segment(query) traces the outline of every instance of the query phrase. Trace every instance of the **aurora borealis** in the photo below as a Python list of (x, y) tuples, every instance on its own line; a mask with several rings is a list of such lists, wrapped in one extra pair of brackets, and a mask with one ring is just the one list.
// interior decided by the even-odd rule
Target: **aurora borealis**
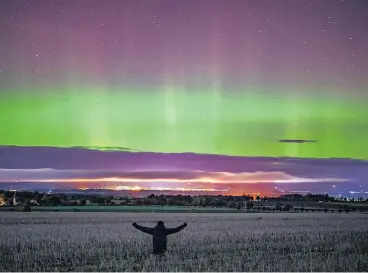
[[(47, 94), (34, 98), (23, 94), (17, 97), (1, 100), (2, 116), (14, 113), (1, 123), (6, 132), (4, 141), (7, 145), (68, 147), (73, 146), (120, 146), (143, 151), (174, 153), (187, 152), (244, 156), (272, 156), (315, 157), (319, 158), (336, 157), (365, 158), (368, 152), (362, 148), (368, 136), (368, 130), (365, 125), (367, 114), (364, 101), (351, 101), (347, 98), (325, 98), (321, 96), (314, 98), (295, 98), (291, 95), (275, 99), (269, 98), (260, 91), (250, 91), (245, 94), (232, 94), (232, 97), (223, 96), (217, 106), (214, 98), (209, 97), (210, 89), (199, 88), (191, 93), (179, 88), (164, 92), (144, 89), (134, 92), (103, 91), (96, 87), (90, 87), (73, 94), (68, 91), (64, 94), (62, 90), (55, 94)], [(279, 139), (298, 139), (317, 140), (317, 143), (279, 143)]]
[[(184, 169), (179, 166), (187, 164), (185, 155), (174, 163), (163, 160), (153, 166), (151, 155), (192, 153), (211, 161), (215, 155), (228, 159), (241, 157), (248, 162), (291, 157), (308, 163), (302, 173), (293, 173), (293, 167), (287, 163), (284, 169), (270, 170), (263, 165), (251, 170), (246, 166), (233, 171), (218, 166), (207, 175), (217, 180), (221, 172), (233, 172), (232, 177), (243, 172), (244, 192), (248, 191), (244, 173), (270, 173), (265, 181), (259, 178), (259, 183), (277, 182), (279, 175), (298, 179), (303, 178), (304, 183), (327, 183), (355, 181), (359, 185), (366, 183), (367, 174), (363, 174), (357, 162), (366, 162), (368, 151), (366, 147), (368, 136), (368, 55), (367, 4), (365, 0), (256, 1), (194, 0), (178, 1), (160, 0), (146, 1), (108, 0), (20, 1), (2, 0), (0, 6), (0, 145), (17, 147), (15, 156), (6, 146), (0, 154), (0, 181), (20, 180), (25, 171), (47, 168), (59, 170), (60, 164), (48, 165), (54, 152), (47, 155), (48, 147), (57, 147), (66, 150), (57, 160), (69, 160), (68, 151), (72, 155), (75, 147), (86, 148), (83, 165), (68, 166), (69, 170), (90, 170), (88, 163), (110, 177), (115, 172), (124, 171), (119, 175), (125, 177), (129, 171), (148, 171), (171, 172), (169, 176), (173, 183), (176, 178), (172, 171), (198, 172), (205, 171), (199, 160)], [(108, 166), (101, 161), (89, 163), (88, 153), (91, 149), (98, 149), (97, 157), (111, 156), (116, 153), (135, 154), (141, 158), (135, 165), (123, 170), (124, 161)], [(331, 158), (352, 160), (341, 175), (330, 162)], [(28, 152), (32, 146), (34, 159), (18, 165), (15, 159)], [(327, 166), (319, 171), (320, 176), (315, 182), (315, 167), (323, 161)], [(75, 179), (89, 177), (88, 173), (82, 171)], [(10, 170), (19, 169), (19, 176), (12, 172), (12, 180), (8, 175)], [(162, 176), (150, 176), (151, 182), (160, 179), (164, 183)], [(355, 162), (359, 167), (359, 177), (355, 173)], [(61, 178), (55, 173), (51, 180)], [(28, 180), (43, 178), (35, 175)], [(202, 177), (196, 183), (204, 182)]]

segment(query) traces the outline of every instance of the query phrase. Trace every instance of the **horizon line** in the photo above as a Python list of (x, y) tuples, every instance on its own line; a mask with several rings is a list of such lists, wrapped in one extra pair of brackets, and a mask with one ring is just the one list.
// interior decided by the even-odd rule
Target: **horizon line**
[[(118, 152), (140, 154), (149, 154), (172, 155), (192, 155), (215, 156), (222, 157), (245, 158), (258, 158), (281, 159), (300, 159), (327, 160), (325, 159), (334, 160), (347, 160), (364, 161), (368, 161), (368, 157), (366, 158), (337, 157), (320, 157), (316, 158), (312, 157), (302, 157), (280, 156), (243, 156), (227, 154), (204, 153), (186, 152), (170, 152), (172, 153), (165, 152), (145, 151), (126, 147), (114, 146), (81, 146), (77, 145), (71, 146), (42, 146), (32, 145), (28, 146), (24, 145), (0, 145), (0, 149), (5, 148), (42, 148), (65, 149), (70, 149), (91, 150), (100, 152), (104, 153), (109, 152)], [(3, 152), (5, 152), (0, 150), (0, 159)], [(299, 144), (297, 143), (288, 143), (291, 144)], [(117, 149), (111, 149), (113, 148), (119, 148)]]

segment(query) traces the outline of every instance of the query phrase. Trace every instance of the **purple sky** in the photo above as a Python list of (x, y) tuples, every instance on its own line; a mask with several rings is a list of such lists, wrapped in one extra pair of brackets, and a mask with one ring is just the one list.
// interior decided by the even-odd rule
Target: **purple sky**
[(0, 32), (2, 39), (0, 61), (2, 86), (20, 86), (13, 80), (21, 78), (23, 82), (33, 81), (34, 86), (57, 84), (74, 80), (79, 82), (100, 83), (118, 84), (137, 80), (155, 85), (164, 79), (156, 75), (174, 76), (181, 83), (211, 80), (213, 76), (232, 84), (247, 75), (247, 83), (256, 85), (261, 84), (311, 86), (330, 86), (334, 81), (338, 87), (347, 86), (364, 87), (367, 73), (367, 1), (315, 0), (248, 1), (198, 0), (175, 1), (161, 0), (148, 1), (92, 0), (72, 0), (54, 1), (44, 0), (22, 1), (2, 0), (0, 4)]

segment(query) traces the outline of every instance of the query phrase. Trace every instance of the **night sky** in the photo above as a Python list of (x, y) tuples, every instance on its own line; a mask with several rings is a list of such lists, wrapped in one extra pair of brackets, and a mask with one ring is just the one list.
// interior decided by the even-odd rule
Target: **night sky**
[[(131, 171), (150, 172), (148, 177), (138, 175), (140, 183), (171, 185), (178, 179), (183, 183), (183, 172), (207, 172), (212, 160), (221, 157), (224, 161), (208, 174), (192, 177), (198, 185), (208, 182), (237, 183), (237, 190), (249, 191), (247, 181), (272, 184), (278, 181), (299, 182), (305, 185), (320, 183), (320, 191), (329, 191), (332, 184), (342, 183), (362, 189), (367, 186), (368, 171), (361, 170), (361, 164), (367, 164), (368, 114), (368, 0), (280, 0), (276, 1), (198, 0), (173, 1), (167, 0), (134, 1), (116, 0), (43, 0), (25, 1), (0, 0), (0, 145), (13, 147), (0, 149), (0, 181), (67, 179), (60, 174), (61, 162), (70, 160), (76, 150), (82, 154), (83, 166), (77, 162), (66, 169), (81, 172), (66, 175), (69, 180), (91, 178), (91, 169), (98, 173), (97, 178), (111, 178), (114, 173), (120, 185), (139, 183), (126, 173)], [(219, 172), (227, 172), (230, 160), (265, 161), (276, 160), (277, 170), (267, 168), (267, 163), (250, 170), (246, 164), (224, 176)], [(277, 161), (291, 157), (303, 165), (303, 172), (294, 171), (292, 164)], [(346, 162), (343, 176), (336, 166), (332, 157)], [(38, 172), (45, 168), (52, 170), (47, 177), (30, 175), (29, 171)], [(141, 158), (128, 168), (125, 156), (133, 156)], [(89, 155), (94, 149), (96, 157), (109, 157), (111, 161), (92, 159)], [(27, 163), (22, 158), (29, 150), (32, 145), (32, 155)], [(189, 159), (183, 153), (193, 153), (196, 159)], [(326, 166), (315, 175), (318, 164)], [(160, 158), (160, 164), (152, 164), (155, 157)], [(62, 155), (51, 147), (63, 148)], [(117, 153), (121, 156), (118, 162), (113, 161)], [(170, 176), (162, 176), (162, 172), (169, 172)], [(164, 155), (176, 157), (173, 161)], [(206, 159), (206, 168), (200, 163)], [(55, 165), (47, 163), (56, 159)], [(251, 176), (261, 173), (266, 176)]]

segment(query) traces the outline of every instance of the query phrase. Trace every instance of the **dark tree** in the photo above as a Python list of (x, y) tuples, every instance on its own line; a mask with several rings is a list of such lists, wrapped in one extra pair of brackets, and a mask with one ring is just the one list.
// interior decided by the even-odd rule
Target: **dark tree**
[(284, 211), (291, 211), (289, 210), (293, 209), (293, 205), (291, 204), (287, 204), (286, 206), (285, 204)]
[(254, 206), (253, 202), (247, 202), (246, 205), (247, 210), (248, 209), (252, 209)]
[(226, 207), (227, 204), (226, 201), (220, 198), (216, 199), (216, 201), (215, 206), (218, 207)]
[(216, 203), (216, 199), (211, 199), (208, 205), (212, 207), (216, 207), (217, 201)]
[(26, 212), (30, 212), (32, 211), (31, 207), (29, 203), (29, 200), (25, 200), (24, 204), (21, 209), (21, 211)]
[(91, 198), (91, 202), (93, 203), (102, 205), (105, 204), (105, 199), (102, 197), (98, 196), (94, 196)]
[(173, 198), (169, 198), (168, 200), (167, 198), (167, 204), (170, 206), (174, 206), (175, 204), (175, 200)]
[(230, 208), (235, 208), (236, 204), (235, 201), (230, 201), (228, 202), (227, 203), (227, 207)]
[(324, 201), (326, 202), (329, 201), (329, 197), (328, 194), (325, 194), (323, 202)]
[(236, 208), (237, 210), (241, 210), (243, 207), (243, 202), (239, 201), (237, 202), (236, 203)]
[(62, 201), (61, 203), (61, 198), (59, 196), (53, 195), (46, 200), (46, 205), (49, 206), (56, 206), (61, 205)]

